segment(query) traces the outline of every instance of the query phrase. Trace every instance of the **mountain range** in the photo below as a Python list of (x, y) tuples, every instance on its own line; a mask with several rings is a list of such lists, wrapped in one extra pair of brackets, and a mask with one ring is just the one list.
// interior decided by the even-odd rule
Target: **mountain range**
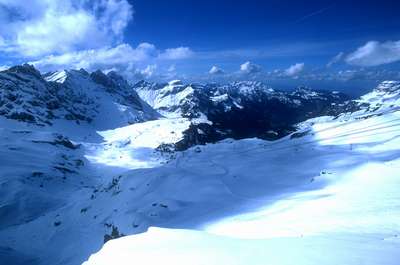
[[(187, 259), (180, 251), (184, 245), (195, 264), (265, 264), (265, 259), (271, 259), (273, 264), (293, 264), (294, 258), (300, 264), (365, 264), (395, 264), (399, 257), (397, 250), (400, 245), (398, 199), (400, 157), (398, 125), (400, 104), (400, 81), (386, 81), (362, 97), (355, 99), (339, 92), (318, 90), (302, 87), (289, 91), (278, 90), (260, 82), (245, 81), (226, 84), (185, 84), (178, 80), (163, 84), (144, 81), (132, 84), (115, 72), (67, 70), (42, 74), (31, 65), (23, 64), (0, 72), (0, 258), (4, 264), (53, 264), (57, 265), (94, 264), (156, 264), (160, 263), (181, 264)], [(316, 260), (314, 250), (322, 255)]]

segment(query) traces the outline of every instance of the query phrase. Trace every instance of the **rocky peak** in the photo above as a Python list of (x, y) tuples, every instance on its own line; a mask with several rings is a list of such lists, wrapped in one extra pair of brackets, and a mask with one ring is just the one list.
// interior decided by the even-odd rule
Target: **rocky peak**
[(14, 66), (4, 71), (4, 72), (9, 73), (14, 73), (28, 75), (32, 76), (38, 79), (42, 79), (42, 76), (38, 70), (32, 65), (26, 64), (22, 64), (24, 65), (20, 65)]
[(104, 87), (108, 92), (115, 93), (128, 93), (132, 92), (132, 88), (129, 84), (122, 76), (118, 74), (114, 71), (112, 71), (106, 74), (99, 70), (96, 71), (90, 74), (90, 78), (96, 83)]
[(117, 72), (113, 71), (109, 71), (111, 72), (107, 73), (107, 76), (115, 86), (122, 88), (127, 88), (128, 86), (130, 90), (131, 87), (127, 81), (120, 75)]
[(53, 124), (53, 120), (58, 119), (72, 120), (78, 123), (83, 122), (92, 123), (100, 128), (108, 128), (155, 118), (160, 115), (142, 101), (129, 83), (116, 73), (103, 74), (100, 70), (90, 74), (83, 69), (77, 70), (67, 70), (52, 72), (42, 75), (31, 65), (26, 64), (16, 66), (0, 73), (0, 116), (16, 120), (44, 126)]
[(104, 86), (105, 87), (113, 87), (114, 85), (111, 79), (105, 74), (100, 70), (96, 70), (90, 74), (90, 78), (96, 83)]

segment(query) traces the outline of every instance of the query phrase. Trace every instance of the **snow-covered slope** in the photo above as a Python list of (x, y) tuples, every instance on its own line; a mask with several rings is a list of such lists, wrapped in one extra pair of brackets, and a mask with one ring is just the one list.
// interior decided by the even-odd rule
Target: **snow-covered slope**
[(103, 138), (105, 142), (99, 143), (83, 143), (87, 150), (87, 158), (95, 164), (104, 165), (104, 164), (117, 167), (122, 167), (122, 169), (151, 168), (165, 162), (174, 157), (173, 152), (175, 149), (174, 145), (178, 142), (183, 139), (183, 132), (189, 128), (190, 124), (189, 120), (184, 118), (173, 118), (169, 119), (162, 119), (135, 124), (111, 130), (98, 132)]
[[(83, 70), (68, 70), (42, 75), (31, 65), (22, 65), (0, 72), (0, 227), (0, 263), (12, 264), (29, 263), (53, 264), (46, 257), (53, 255), (57, 256), (57, 250), (64, 242), (61, 237), (58, 242), (55, 238), (62, 223), (59, 219), (63, 208), (88, 196), (93, 189), (121, 170), (128, 170), (104, 162), (101, 166), (91, 160), (91, 155), (97, 154), (96, 160), (100, 160), (100, 154), (92, 150), (100, 146), (106, 154), (108, 145), (113, 146), (96, 130), (107, 130), (156, 119), (162, 116), (142, 100), (127, 82), (112, 71), (106, 75), (98, 71), (90, 74)], [(37, 242), (38, 252), (25, 251), (13, 243), (25, 241), (25, 235), (18, 233), (12, 236), (5, 236), (8, 230), (17, 229), (33, 222), (42, 222), (43, 218), (49, 221), (42, 230), (29, 231), (26, 235), (31, 241), (25, 243)], [(152, 165), (160, 165), (171, 158), (154, 150)], [(52, 245), (45, 252), (46, 246), (50, 241)], [(175, 139), (179, 140), (179, 130)], [(54, 210), (59, 213), (53, 215)]]
[(181, 106), (185, 104), (190, 104), (190, 100), (194, 98), (194, 89), (190, 86), (185, 86), (181, 81), (177, 80), (173, 80), (163, 87), (157, 86), (157, 85), (144, 82), (141, 82), (135, 85), (135, 88), (138, 92), (141, 98), (143, 99), (165, 116), (170, 117), (181, 117), (183, 113)]
[(398, 107), (400, 100), (400, 81), (385, 81), (380, 84), (375, 90), (361, 97), (360, 100), (357, 100), (357, 103), (363, 106), (366, 106), (373, 110), (376, 109), (383, 108)]
[[(21, 105), (24, 111), (51, 123), (23, 121), (3, 115), (0, 119), (0, 162), (0, 201), (0, 240), (0, 260), (7, 264), (70, 265), (80, 264), (93, 254), (86, 264), (157, 264), (160, 259), (166, 264), (215, 264), (265, 264), (265, 257), (273, 264), (291, 264), (291, 256), (303, 264), (358, 264), (362, 261), (366, 264), (392, 264), (397, 257), (399, 221), (398, 197), (399, 139), (399, 92), (395, 82), (387, 82), (356, 102), (348, 103), (353, 112), (310, 119), (295, 126), (297, 131), (277, 141), (267, 141), (254, 138), (238, 140), (229, 139), (177, 152), (175, 146), (185, 139), (188, 130), (203, 136), (207, 128), (193, 126), (193, 118), (172, 116), (151, 120), (153, 110), (136, 109), (137, 99), (123, 80), (110, 74), (96, 73), (89, 75), (83, 71), (64, 71), (22, 81), (26, 74), (3, 72), (0, 76), (16, 85), (11, 90), (26, 102)], [(53, 91), (57, 92), (54, 97), (62, 106), (54, 111), (56, 118), (47, 118), (37, 111), (48, 110), (46, 106), (29, 104), (28, 95), (33, 95), (43, 104), (48, 101), (41, 96), (52, 95)], [(145, 121), (128, 125), (124, 115), (112, 108), (114, 102), (129, 107), (128, 112)], [(65, 120), (63, 115), (70, 113), (65, 107), (75, 106), (79, 113), (91, 118), (91, 122), (77, 119)], [(229, 92), (207, 98), (217, 102), (225, 102)], [(44, 85), (36, 91), (20, 84), (36, 85), (36, 81)], [(91, 106), (90, 100), (95, 101), (93, 118), (90, 107), (86, 112), (80, 107)], [(254, 90), (241, 87), (247, 98)], [(308, 98), (308, 92), (297, 91), (299, 97)], [(87, 97), (89, 101), (81, 104), (75, 99)], [(314, 250), (326, 254), (316, 256)], [(180, 86), (175, 82), (168, 85)]]
[(95, 199), (103, 194), (118, 196), (120, 174), (132, 168), (144, 168), (159, 167), (173, 159), (175, 154), (167, 147), (180, 139), (189, 122), (183, 118), (172, 120), (158, 120), (135, 124), (112, 131), (99, 132), (99, 135), (87, 128), (76, 129), (75, 134), (65, 130), (66, 135), (54, 132), (48, 128), (41, 128), (16, 122), (12, 120), (0, 119), (0, 144), (0, 197), (1, 201), (0, 212), (0, 258), (8, 264), (20, 264), (29, 259), (29, 264), (80, 264), (88, 255), (101, 247), (105, 235), (111, 233), (113, 218), (120, 210), (125, 215), (123, 206), (104, 204), (105, 210), (96, 211), (105, 202)]
[(373, 102), (375, 107), (365, 105), (358, 111), (337, 116), (315, 118), (300, 124), (298, 132), (278, 141), (270, 142), (254, 139), (235, 141), (229, 140), (200, 148), (192, 148), (180, 154), (174, 163), (150, 170), (141, 179), (136, 171), (128, 172), (121, 177), (119, 197), (113, 198), (104, 193), (98, 200), (119, 206), (124, 201), (143, 201), (136, 206), (130, 204), (125, 211), (133, 214), (134, 224), (122, 217), (114, 219), (113, 225), (120, 233), (127, 234), (137, 231), (143, 231), (143, 226), (150, 224), (161, 228), (152, 228), (144, 234), (130, 236), (107, 242), (101, 251), (91, 256), (85, 265), (124, 264), (186, 264), (189, 259), (191, 264), (350, 264), (397, 264), (400, 257), (398, 250), (400, 246), (400, 196), (397, 191), (400, 187), (400, 133), (399, 90), (392, 87), (382, 90), (382, 85), (360, 100)]

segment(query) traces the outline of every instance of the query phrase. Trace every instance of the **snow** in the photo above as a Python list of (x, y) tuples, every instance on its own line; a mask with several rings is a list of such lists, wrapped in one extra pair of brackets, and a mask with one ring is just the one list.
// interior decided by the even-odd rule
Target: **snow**
[(157, 166), (166, 159), (161, 158), (159, 153), (155, 153), (153, 150), (162, 144), (174, 144), (183, 138), (183, 132), (189, 128), (190, 123), (187, 119), (181, 118), (171, 119), (162, 119), (135, 124), (111, 130), (96, 132), (103, 137), (104, 142), (97, 144), (83, 143), (89, 151), (85, 157), (95, 164), (104, 164), (110, 166), (122, 167), (126, 169), (145, 168), (149, 168)]
[(390, 166), (380, 163), (369, 162), (347, 171), (330, 173), (327, 177), (317, 175), (318, 181), (333, 181), (333, 179), (341, 178), (326, 187), (315, 191), (299, 192), (264, 209), (260, 209), (254, 212), (232, 217), (207, 227), (206, 231), (215, 234), (249, 239), (325, 235), (331, 233), (349, 234), (368, 235), (374, 235), (380, 239), (395, 237), (396, 233), (400, 231), (400, 218), (398, 204), (400, 197), (397, 193), (400, 182), (399, 174), (393, 169), (400, 168), (400, 159), (391, 162)]
[(178, 80), (174, 80), (164, 87), (160, 89), (141, 89), (137, 91), (140, 97), (145, 101), (152, 107), (160, 112), (163, 116), (173, 118), (182, 117), (182, 111), (180, 108), (181, 104), (188, 100), (189, 97), (194, 94), (194, 89), (190, 86), (185, 86)]
[(155, 109), (159, 109), (173, 107), (178, 105), (190, 95), (194, 92), (193, 88), (189, 86), (179, 92), (175, 94), (173, 94), (165, 95), (171, 92), (171, 90), (175, 89), (175, 87), (171, 86), (166, 86), (162, 91), (162, 93), (166, 96), (164, 96), (153, 106)]
[[(128, 124), (124, 113), (131, 109), (121, 100), (107, 101), (107, 94), (97, 86), (87, 87), (86, 81), (76, 78), (73, 93), (85, 92), (101, 104), (99, 118), (92, 124), (77, 124), (62, 120), (55, 121), (52, 126), (42, 127), (0, 118), (0, 216), (0, 257), (8, 263), (71, 265), (134, 264), (268, 264), (274, 265), (369, 264), (397, 265), (400, 258), (400, 212), (399, 201), (400, 175), (399, 100), (392, 88), (372, 92), (361, 99), (372, 103), (377, 108), (367, 108), (333, 117), (326, 116), (308, 120), (298, 125), (302, 137), (293, 135), (271, 142), (258, 139), (226, 140), (217, 143), (194, 147), (182, 152), (160, 151), (157, 147), (178, 142), (192, 122), (208, 121), (206, 116), (191, 120), (171, 117)], [(186, 98), (191, 92), (188, 86), (182, 90), (176, 82), (160, 89), (179, 91), (175, 100)], [(111, 235), (111, 226), (128, 236), (112, 240), (103, 245), (104, 235)], [(59, 135), (66, 137), (76, 148), (70, 148), (57, 142)]]
[(45, 76), (45, 80), (51, 82), (64, 83), (68, 76), (67, 72), (65, 71), (59, 71), (55, 72), (46, 77)]
[(243, 106), (242, 106), (235, 101), (233, 101), (233, 103), (237, 108), (242, 109), (243, 109)]
[(180, 80), (170, 80), (172, 81), (168, 82), (169, 86), (182, 85), (182, 81)]
[(72, 70), (68, 72), (67, 84), (64, 89), (65, 96), (68, 97), (78, 98), (88, 105), (95, 105), (95, 110), (96, 114), (92, 122), (93, 126), (99, 129), (107, 129), (120, 127), (128, 123), (132, 123), (146, 120), (156, 118), (157, 114), (153, 111), (145, 108), (144, 103), (139, 101), (140, 106), (134, 106), (125, 100), (125, 98), (117, 93), (111, 94), (106, 92), (105, 88), (95, 83), (84, 74), (79, 71)]
[(400, 101), (400, 81), (384, 81), (375, 89), (371, 92), (361, 97), (357, 102), (363, 103), (367, 103), (371, 105), (371, 107), (380, 108), (387, 108), (391, 106), (391, 105), (399, 107)]
[(225, 93), (225, 94), (220, 95), (211, 97), (210, 99), (213, 101), (218, 103), (228, 100), (229, 98), (228, 94)]
[(258, 265), (265, 265), (322, 264), (328, 265), (347, 264), (363, 264), (367, 265), (386, 264), (397, 264), (398, 250), (398, 244), (388, 240), (382, 240), (373, 236), (364, 236), (360, 237), (337, 234), (333, 234), (329, 236), (320, 236), (247, 240), (223, 237), (192, 230), (174, 230), (151, 228), (147, 233), (111, 241), (107, 243), (101, 255), (94, 255), (82, 265), (101, 265), (116, 264), (120, 265), (137, 264), (186, 264), (201, 265), (205, 264), (212, 265), (228, 264), (235, 265), (247, 264)]
[(169, 222), (159, 221), (146, 232), (110, 241), (98, 252), (92, 255), (84, 265), (129, 264), (133, 261), (137, 264), (187, 264), (189, 259), (191, 264), (304, 264), (308, 265), (337, 264), (397, 265), (400, 258), (400, 212), (398, 191), (400, 187), (400, 143), (398, 125), (393, 125), (400, 115), (392, 101), (374, 112), (361, 111), (336, 117), (321, 117), (304, 122), (300, 127), (310, 133), (298, 138), (289, 137), (273, 142), (250, 139), (237, 141), (229, 140), (203, 147), (200, 153), (189, 150), (178, 156), (173, 174), (167, 167), (154, 170), (167, 177), (157, 184), (157, 192), (153, 193), (151, 201), (156, 201), (155, 197), (160, 196), (158, 200), (171, 203), (170, 214), (174, 213), (175, 217), (156, 212), (162, 220), (168, 216)]

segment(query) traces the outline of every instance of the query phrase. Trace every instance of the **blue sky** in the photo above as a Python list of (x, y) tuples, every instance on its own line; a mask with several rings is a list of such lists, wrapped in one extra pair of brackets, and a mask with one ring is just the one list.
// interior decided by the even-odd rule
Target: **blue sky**
[(159, 1), (138, 0), (131, 2), (135, 10), (134, 19), (127, 31), (127, 41), (145, 41), (153, 43), (159, 43), (160, 48), (165, 48), (182, 45), (191, 47), (196, 50), (212, 50), (235, 49), (247, 47), (261, 48), (273, 44), (289, 44), (293, 42), (299, 42), (328, 44), (338, 42), (352, 49), (365, 42), (372, 39), (385, 41), (399, 36), (400, 19), (398, 17), (400, 2), (396, 1), (293, 1), (283, 0), (263, 1), (259, 0), (235, 1), (222, 0), (214, 1), (187, 1), (181, 0)]
[(168, 80), (174, 78), (186, 79), (190, 81), (206, 81), (259, 80), (282, 86), (310, 85), (354, 87), (371, 85), (384, 79), (400, 79), (400, 20), (398, 16), (400, 1), (300, 1), (254, 0), (240, 1), (214, 0), (193, 1), (175, 0), (164, 1), (136, 0), (67, 0), (63, 1), (41, 0), (24, 1), (20, 0), (0, 0), (0, 67), (4, 68), (13, 64), (25, 62), (33, 63), (42, 71), (84, 67), (90, 69), (117, 70), (132, 79)]

